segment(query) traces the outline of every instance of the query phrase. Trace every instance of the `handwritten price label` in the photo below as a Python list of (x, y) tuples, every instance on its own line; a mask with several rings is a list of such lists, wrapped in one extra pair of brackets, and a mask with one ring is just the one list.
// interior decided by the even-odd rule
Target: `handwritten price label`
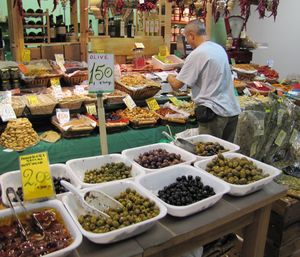
[(30, 105), (34, 106), (39, 104), (39, 101), (36, 95), (29, 95), (31, 96), (27, 96), (27, 99)]
[(113, 92), (114, 90), (114, 55), (112, 54), (89, 54), (88, 59), (89, 82), (89, 92), (96, 93)]
[(86, 107), (87, 113), (91, 115), (97, 115), (97, 111), (96, 106), (95, 104), (87, 104)]
[(51, 78), (50, 81), (52, 87), (58, 86), (62, 86), (60, 84), (60, 79), (58, 78)]
[(20, 167), (24, 197), (24, 201), (29, 201), (53, 197), (55, 193), (49, 164), (48, 156), (47, 152), (43, 152), (39, 153), (27, 155), (19, 156)]
[(57, 120), (58, 120), (60, 124), (64, 124), (70, 121), (70, 113), (69, 109), (56, 109), (56, 114)]
[(123, 98), (123, 101), (129, 110), (131, 110), (136, 107), (136, 105), (134, 101), (133, 100), (130, 95), (127, 95), (127, 96)]
[(146, 99), (146, 102), (150, 110), (156, 111), (156, 110), (160, 109), (160, 107), (157, 102), (156, 99), (154, 99), (153, 97), (151, 98)]
[(170, 97), (169, 99), (175, 106), (179, 106), (180, 104), (179, 100), (175, 97)]
[(11, 105), (9, 104), (0, 104), (0, 115), (3, 122), (10, 121), (8, 120), (16, 119), (16, 115)]
[(31, 53), (30, 49), (23, 49), (22, 56), (22, 62), (30, 62), (31, 58)]

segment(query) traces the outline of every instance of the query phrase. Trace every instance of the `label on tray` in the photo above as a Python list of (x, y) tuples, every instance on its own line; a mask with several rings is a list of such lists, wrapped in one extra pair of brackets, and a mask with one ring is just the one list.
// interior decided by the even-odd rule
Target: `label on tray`
[(12, 106), (9, 104), (0, 104), (0, 115), (3, 122), (10, 121), (8, 120), (16, 119), (16, 115), (14, 111)]
[(278, 135), (275, 141), (275, 144), (280, 147), (282, 144), (287, 134), (285, 131), (281, 130)]
[(54, 97), (57, 99), (61, 99), (63, 96), (63, 94), (62, 89), (60, 85), (56, 85), (58, 86), (52, 86), (53, 92)]
[(93, 115), (97, 115), (97, 111), (96, 106), (93, 102), (92, 104), (86, 104), (85, 106), (88, 114)]
[(248, 88), (245, 88), (243, 91), (244, 95), (249, 96), (251, 96), (252, 95)]
[(43, 152), (27, 155), (23, 155), (19, 157), (20, 168), (21, 174), (23, 191), (24, 195), (24, 200), (29, 201), (48, 198), (54, 197), (55, 193), (49, 164), (48, 156), (48, 152)]
[(56, 111), (56, 117), (58, 121), (60, 124), (64, 124), (70, 121), (70, 113), (69, 109), (61, 109), (57, 108)]
[(64, 55), (62, 54), (55, 54), (55, 59), (57, 64), (64, 73), (66, 70), (66, 68), (64, 66), (65, 61), (64, 59)]
[(74, 90), (74, 94), (79, 95), (83, 95), (85, 93), (84, 86), (80, 85), (76, 85)]
[(175, 97), (169, 97), (169, 99), (175, 106), (179, 106), (180, 104), (179, 100)]
[(113, 92), (114, 90), (114, 55), (112, 54), (89, 54), (88, 57), (88, 74), (89, 88), (89, 92), (103, 94), (101, 93)]
[(50, 81), (52, 87), (58, 86), (62, 86), (60, 84), (60, 79), (58, 78), (51, 78)]
[(22, 56), (22, 62), (30, 62), (31, 60), (31, 53), (30, 49), (23, 49)]
[(131, 110), (135, 108), (136, 106), (135, 102), (133, 100), (130, 95), (127, 95), (127, 96), (123, 98), (123, 101), (129, 110)]
[(153, 98), (150, 98), (146, 99), (146, 102), (150, 110), (151, 110), (155, 111), (160, 109), (160, 105), (159, 107), (157, 100), (156, 99), (152, 97)]
[(0, 104), (11, 104), (12, 93), (9, 91), (0, 91)]
[(39, 104), (39, 101), (36, 95), (31, 95), (27, 96), (27, 99), (30, 105), (34, 106)]

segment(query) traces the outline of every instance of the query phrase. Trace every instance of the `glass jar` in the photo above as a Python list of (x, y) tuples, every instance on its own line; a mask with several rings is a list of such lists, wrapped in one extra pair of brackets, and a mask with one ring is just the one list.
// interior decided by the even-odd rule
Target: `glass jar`
[(8, 80), (3, 80), (2, 83), (2, 89), (3, 91), (10, 90), (11, 90), (11, 88), (10, 81)]
[(136, 48), (134, 49), (133, 50), (133, 64), (134, 68), (139, 69), (143, 68), (145, 66), (144, 49), (140, 48)]
[(9, 72), (10, 70), (10, 79), (15, 80), (19, 79), (20, 73), (19, 74), (19, 69), (15, 67), (11, 68), (10, 68)]
[(14, 89), (20, 88), (20, 83), (18, 79), (14, 80), (13, 80), (11, 84), (11, 88)]
[(4, 80), (2, 81), (8, 80), (10, 79), (10, 75), (9, 70), (8, 68), (4, 68), (0, 69), (0, 79)]

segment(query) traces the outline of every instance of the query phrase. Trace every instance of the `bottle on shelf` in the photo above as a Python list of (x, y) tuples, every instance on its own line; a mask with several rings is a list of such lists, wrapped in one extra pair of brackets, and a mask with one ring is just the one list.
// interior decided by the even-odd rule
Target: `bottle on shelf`
[(66, 26), (63, 20), (63, 15), (60, 15), (56, 17), (56, 41), (59, 42), (66, 42)]
[(92, 25), (92, 20), (89, 20), (89, 36), (93, 36), (94, 35), (94, 31)]
[(104, 19), (101, 17), (100, 18), (98, 21), (98, 35), (103, 36), (101, 35), (105, 35), (105, 31), (106, 32)]
[(150, 35), (150, 19), (149, 15), (148, 15), (145, 20), (145, 35), (148, 36)]
[(51, 15), (49, 16), (50, 24), (50, 42), (56, 42), (56, 27), (53, 19), (53, 15)]
[(135, 36), (135, 27), (132, 20), (130, 20), (127, 24), (127, 37), (132, 38)]
[(122, 15), (117, 15), (114, 17), (115, 31), (115, 37), (124, 37), (125, 35), (125, 23), (121, 16)]
[(114, 18), (109, 18), (108, 32), (109, 32), (110, 37), (116, 37), (116, 28)]

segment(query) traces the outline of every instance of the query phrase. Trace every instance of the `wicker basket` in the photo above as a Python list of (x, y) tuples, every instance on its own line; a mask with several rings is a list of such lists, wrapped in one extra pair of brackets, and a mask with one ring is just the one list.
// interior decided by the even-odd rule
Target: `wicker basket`
[(12, 106), (14, 111), (16, 115), (16, 117), (18, 117), (22, 116), (24, 110), (26, 106), (21, 96), (12, 96)]
[(27, 88), (45, 87), (47, 87), (51, 86), (50, 80), (53, 78), (56, 78), (60, 79), (62, 75), (58, 73), (54, 73), (56, 74), (50, 74), (43, 76), (38, 76), (34, 78), (28, 78), (22, 79), (22, 81)]
[(62, 82), (63, 86), (73, 86), (81, 84), (84, 81), (88, 79), (88, 72), (86, 71), (80, 71), (71, 76), (69, 76), (66, 74), (65, 73), (62, 77)]
[(152, 97), (157, 93), (159, 92), (161, 88), (157, 86), (148, 86), (140, 90), (136, 90), (136, 91), (131, 90), (127, 87), (117, 82), (115, 86), (116, 86), (116, 90), (117, 89), (124, 92), (128, 94), (135, 100), (143, 100)]
[(39, 115), (52, 114), (54, 109), (57, 104), (56, 100), (51, 95), (47, 94), (36, 95), (37, 99), (38, 97), (39, 103), (35, 105), (33, 105), (28, 101), (27, 96), (24, 96), (24, 101), (29, 109), (32, 115)]
[(62, 99), (58, 104), (59, 108), (65, 108), (71, 110), (76, 110), (80, 109), (82, 104), (84, 100), (83, 97), (82, 99), (68, 100), (66, 100)]

